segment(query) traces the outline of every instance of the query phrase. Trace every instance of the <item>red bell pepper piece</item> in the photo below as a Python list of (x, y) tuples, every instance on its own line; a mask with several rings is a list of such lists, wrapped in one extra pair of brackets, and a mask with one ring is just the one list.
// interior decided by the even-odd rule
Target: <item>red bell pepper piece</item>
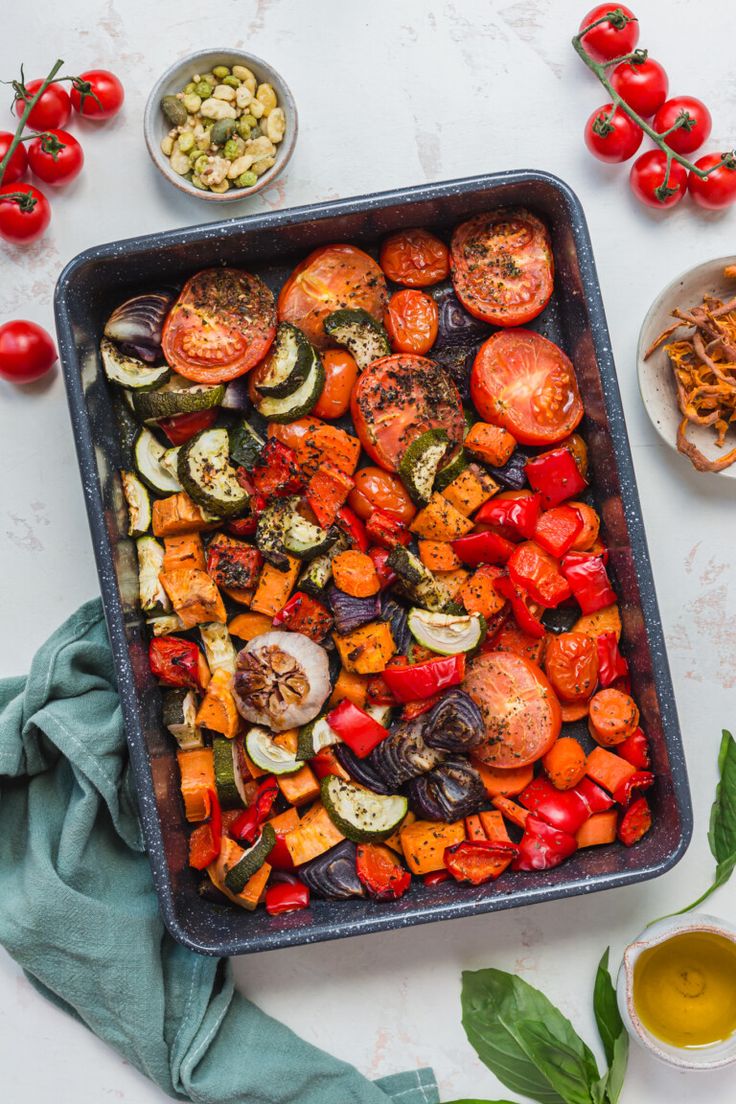
[(215, 541), (209, 545), (207, 553), (207, 571), (218, 587), (248, 590), (256, 585), (262, 562), (262, 556), (258, 549), (244, 542), (220, 543)]
[(406, 703), (426, 699), (450, 687), (462, 682), (465, 675), (465, 653), (433, 659), (403, 667), (387, 667), (383, 673), (384, 680), (398, 701)]
[(591, 814), (585, 799), (573, 789), (566, 791), (560, 791), (544, 778), (539, 777), (530, 783), (518, 796), (518, 801), (524, 806), (551, 826), (564, 832), (574, 835)]
[(291, 855), (286, 844), (284, 834), (280, 833), (276, 830), (276, 841), (268, 856), (268, 864), (275, 870), (285, 872), (289, 872), (295, 869)]
[(250, 476), (255, 490), (266, 497), (286, 497), (300, 492), (304, 486), (295, 451), (274, 438), (269, 437), (262, 451), (258, 464), (253, 467)]
[(614, 631), (599, 634), (596, 640), (599, 667), (598, 678), (601, 688), (607, 688), (619, 679), (627, 676), (629, 670), (628, 663), (619, 650), (618, 639)]
[(553, 507), (567, 499), (574, 498), (586, 489), (587, 485), (570, 450), (564, 447), (551, 450), (530, 459), (525, 465), (525, 473), (532, 488), (541, 494), (545, 508)]
[(380, 901), (396, 900), (405, 893), (411, 882), (411, 874), (404, 867), (395, 853), (387, 846), (380, 844), (359, 844), (357, 848), (356, 871), (359, 879), (366, 888), (373, 899)]
[(571, 589), (565, 578), (560, 574), (557, 561), (550, 555), (533, 542), (526, 542), (516, 546), (508, 562), (508, 571), (512, 580), (529, 594), (533, 600), (548, 608), (554, 608), (571, 597)]
[(327, 723), (349, 748), (360, 758), (365, 758), (388, 734), (388, 729), (376, 721), (362, 709), (347, 699), (343, 699), (327, 716)]
[(211, 427), (215, 422), (219, 414), (219, 408), (210, 408), (204, 410), (181, 414), (160, 420), (157, 424), (167, 437), (173, 446), (181, 445), (198, 433)]
[(341, 775), (342, 770), (332, 747), (328, 746), (319, 750), (313, 758), (309, 760), (309, 766), (317, 777), (320, 780), (329, 775)]
[(467, 840), (446, 848), (444, 852), (444, 862), (451, 875), (458, 881), (467, 882), (473, 885), (480, 885), (497, 878), (507, 867), (513, 858), (519, 855), (519, 847), (509, 841), (499, 840)]
[(208, 789), (210, 804), (210, 818), (208, 822), (197, 827), (191, 834), (189, 840), (189, 865), (195, 869), (203, 870), (220, 855), (222, 836), (222, 811), (216, 792)]
[(303, 592), (297, 590), (273, 618), (273, 625), (303, 634), (318, 643), (322, 641), (332, 626), (333, 620), (332, 614), (322, 603)]
[(526, 819), (524, 833), (519, 844), (519, 854), (512, 864), (512, 869), (524, 871), (546, 870), (556, 867), (577, 850), (577, 841), (573, 835), (554, 828), (532, 813)]
[(570, 551), (563, 559), (561, 565), (562, 573), (568, 582), (576, 600), (585, 614), (593, 613), (616, 602), (616, 595), (611, 585), (602, 555)]
[(308, 907), (310, 902), (310, 892), (308, 887), (300, 882), (295, 884), (285, 883), (278, 883), (268, 887), (265, 898), (265, 907), (269, 915), (275, 916), (300, 910)]
[(354, 485), (353, 479), (334, 465), (324, 461), (311, 477), (307, 485), (306, 498), (315, 515), (320, 526), (328, 529), (335, 521), (338, 511), (344, 504)]
[(504, 499), (494, 498), (485, 503), (475, 515), (474, 521), (498, 526), (518, 534), (519, 538), (532, 539), (534, 534), (541, 511), (542, 503), (541, 495), (533, 494), (525, 497)]
[(646, 736), (641, 728), (637, 728), (630, 736), (616, 746), (616, 753), (634, 766), (641, 770), (647, 770), (650, 766), (650, 759), (649, 744)]
[(276, 780), (272, 776), (268, 776), (259, 783), (257, 794), (252, 803), (233, 822), (230, 828), (231, 835), (238, 840), (244, 840), (250, 843), (254, 842), (262, 824), (268, 819), (275, 801), (279, 793), (279, 789)]
[(154, 637), (149, 643), (149, 665), (153, 675), (168, 686), (184, 688), (202, 689), (199, 672), (200, 654), (199, 648), (192, 642), (173, 636)]
[(365, 527), (361, 519), (347, 506), (343, 506), (337, 512), (336, 519), (339, 526), (348, 537), (352, 545), (364, 553), (368, 550), (369, 542)]
[(373, 546), (368, 549), (368, 554), (373, 562), (381, 585), (381, 590), (392, 584), (397, 578), (396, 573), (392, 570), (388, 564), (389, 551), (384, 547)]
[(498, 594), (509, 601), (513, 615), (519, 628), (529, 636), (540, 639), (544, 636), (546, 631), (544, 626), (531, 608), (532, 600), (527, 592), (517, 584), (507, 575), (503, 575), (493, 581), (494, 588)]
[(386, 511), (374, 509), (366, 524), (366, 532), (371, 541), (383, 547), (390, 549), (397, 545), (409, 545), (411, 538), (411, 534), (403, 524), (395, 517)]
[(639, 771), (623, 780), (616, 789), (613, 796), (616, 803), (624, 807), (630, 806), (633, 800), (640, 796), (640, 792), (650, 788), (654, 782), (654, 773), (647, 771)]
[(649, 830), (652, 824), (652, 814), (645, 797), (640, 797), (625, 811), (619, 823), (617, 832), (618, 838), (626, 847), (631, 846), (640, 840)]
[(486, 531), (469, 534), (451, 542), (452, 549), (464, 565), (477, 566), (482, 564), (505, 565), (514, 550), (515, 545), (501, 536), (491, 531)]
[(405, 721), (411, 720), (432, 709), (435, 704), (440, 700), (441, 694), (436, 694), (427, 699), (405, 703), (402, 710), (401, 719)]
[(604, 789), (595, 783), (592, 779), (585, 777), (575, 786), (572, 792), (576, 793), (587, 805), (590, 815), (600, 812), (606, 811), (613, 807), (614, 801)]
[(397, 705), (396, 699), (388, 687), (381, 674), (369, 677), (366, 687), (366, 698), (370, 705)]
[(431, 872), (423, 876), (423, 884), (430, 887), (437, 885), (450, 879), (450, 875), (449, 871), (445, 869), (440, 871)]
[(583, 522), (579, 513), (574, 507), (562, 505), (545, 511), (540, 517), (535, 530), (534, 537), (535, 542), (552, 555), (558, 559), (568, 552), (583, 529)]

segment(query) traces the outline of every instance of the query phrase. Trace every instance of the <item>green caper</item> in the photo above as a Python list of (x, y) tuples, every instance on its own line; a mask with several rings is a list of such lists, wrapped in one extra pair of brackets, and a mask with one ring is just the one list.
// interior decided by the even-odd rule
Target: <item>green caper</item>
[(162, 97), (161, 106), (162, 111), (168, 122), (175, 126), (181, 126), (186, 124), (187, 120), (187, 112), (182, 102), (176, 96), (170, 95)]
[(238, 121), (237, 132), (242, 139), (248, 139), (251, 135), (251, 125), (246, 122), (244, 117)]
[(230, 75), (230, 71), (229, 67), (220, 65), (213, 68), (212, 73), (216, 77), (221, 81), (226, 77)]
[(232, 75), (229, 75), (222, 79), (222, 84), (236, 89), (241, 86), (242, 83), (239, 78)]
[(194, 82), (189, 82), (183, 89), (184, 94), (190, 94), (194, 92), (196, 86)]
[(206, 154), (201, 154), (195, 161), (193, 167), (195, 174), (200, 175), (207, 167), (209, 163), (209, 159)]
[(235, 130), (235, 120), (231, 119), (221, 119), (216, 121), (212, 129), (211, 137), (212, 144), (219, 146), (224, 146)]
[(211, 97), (215, 87), (204, 80), (200, 80), (195, 86), (193, 90), (202, 99), (206, 99)]
[(242, 142), (235, 138), (230, 138), (224, 145), (222, 153), (225, 158), (233, 162), (240, 154), (242, 147)]
[(258, 178), (257, 178), (256, 174), (251, 171), (245, 171), (235, 181), (236, 186), (246, 188), (251, 187), (256, 184)]

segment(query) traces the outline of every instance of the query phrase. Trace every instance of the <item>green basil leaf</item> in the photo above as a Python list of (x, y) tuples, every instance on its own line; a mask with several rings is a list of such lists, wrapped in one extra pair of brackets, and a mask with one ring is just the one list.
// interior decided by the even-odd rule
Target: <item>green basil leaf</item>
[(533, 1062), (567, 1104), (591, 1104), (591, 1085), (599, 1079), (599, 1072), (594, 1057), (586, 1045), (577, 1036), (575, 1044), (571, 1045), (552, 1030), (549, 1024), (540, 1020), (528, 1021), (520, 1020), (515, 1026), (517, 1037)]
[(617, 1104), (623, 1086), (628, 1063), (629, 1045), (629, 1036), (624, 1029), (614, 1042), (613, 1055), (608, 1073), (606, 1091), (609, 1104)]
[(609, 955), (609, 948), (607, 948), (598, 965), (594, 988), (594, 1011), (599, 1034), (603, 1045), (608, 1065), (613, 1061), (615, 1039), (625, 1030), (619, 1013), (615, 990), (613, 986), (608, 967)]
[[(539, 1069), (529, 1052), (530, 1048), (542, 1053), (542, 1043), (528, 1034), (523, 1039), (516, 1030), (520, 1021), (543, 1023), (549, 1032), (544, 1045), (549, 1045), (549, 1037), (580, 1059), (580, 1067), (588, 1071), (586, 1087), (600, 1077), (594, 1057), (579, 1037), (570, 1023), (541, 992), (514, 975), (495, 969), (475, 971), (462, 974), (462, 1022), (469, 1040), (481, 1059), (502, 1083), (515, 1092), (533, 1099), (542, 1104), (571, 1104), (571, 1098), (559, 1092), (559, 1085), (547, 1075), (558, 1076), (552, 1070), (544, 1050), (546, 1069)], [(574, 1095), (574, 1104), (581, 1098)]]

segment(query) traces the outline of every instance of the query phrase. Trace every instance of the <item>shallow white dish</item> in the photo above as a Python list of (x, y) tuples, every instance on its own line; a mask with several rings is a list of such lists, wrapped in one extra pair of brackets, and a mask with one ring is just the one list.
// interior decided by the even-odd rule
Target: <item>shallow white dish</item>
[[(640, 333), (637, 355), (639, 387), (643, 402), (653, 426), (666, 443), (677, 452), (677, 432), (681, 418), (672, 370), (663, 344), (644, 361), (644, 354), (659, 334), (674, 322), (670, 312), (677, 307), (683, 309), (699, 304), (706, 293), (724, 299), (736, 295), (736, 281), (726, 279), (723, 274), (724, 266), (736, 264), (736, 256), (727, 256), (703, 263), (683, 273), (670, 283), (655, 300), (644, 319)], [(709, 427), (688, 425), (687, 436), (709, 460), (718, 460), (736, 444), (736, 438), (719, 450), (715, 443), (715, 431)], [(736, 479), (736, 464), (716, 474)], [(675, 333), (667, 340), (671, 341), (688, 332), (684, 326), (682, 331)], [(682, 455), (683, 462), (690, 465), (689, 459)]]

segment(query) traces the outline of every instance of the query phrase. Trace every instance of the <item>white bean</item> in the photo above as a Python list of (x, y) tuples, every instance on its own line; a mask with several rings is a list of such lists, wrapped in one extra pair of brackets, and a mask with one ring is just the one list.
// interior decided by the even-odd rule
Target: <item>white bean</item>
[(277, 106), (278, 101), (273, 87), (267, 83), (263, 83), (258, 88), (256, 94), (256, 99), (263, 104), (264, 110), (264, 115), (268, 116), (273, 109)]
[(233, 161), (228, 172), (229, 179), (235, 179), (243, 173), (249, 170), (254, 160), (254, 156), (247, 154), (243, 154)]
[(243, 110), (249, 106), (253, 98), (253, 95), (251, 91), (245, 84), (242, 84), (236, 91), (235, 100), (237, 107)]
[(285, 133), (285, 116), (283, 110), (277, 107), (272, 110), (267, 119), (265, 126), (265, 133), (272, 143), (278, 143), (282, 141)]
[(166, 135), (161, 143), (161, 150), (168, 158), (171, 154), (173, 149), (174, 140), (170, 135)]
[(273, 166), (275, 162), (275, 157), (269, 156), (258, 160), (252, 165), (252, 170), (257, 176), (261, 175)]
[(213, 94), (214, 99), (230, 102), (234, 101), (236, 97), (236, 90), (228, 85), (218, 84), (215, 88)]
[(237, 113), (233, 105), (221, 99), (209, 98), (202, 103), (200, 113), (203, 117), (217, 120), (237, 117)]
[(184, 176), (190, 171), (190, 160), (188, 155), (180, 150), (178, 146), (178, 142), (174, 143), (170, 157), (170, 164), (173, 171), (179, 175)]

